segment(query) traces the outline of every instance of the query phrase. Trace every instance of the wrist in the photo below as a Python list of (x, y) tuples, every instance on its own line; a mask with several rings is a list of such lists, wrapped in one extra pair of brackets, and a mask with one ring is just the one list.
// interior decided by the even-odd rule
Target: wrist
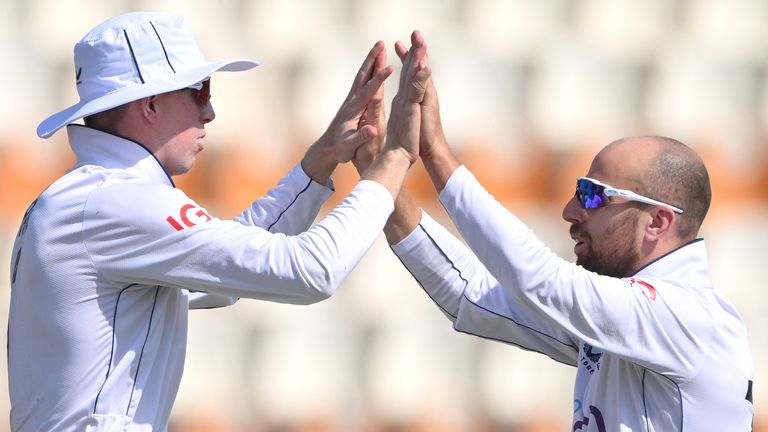
[(407, 151), (394, 147), (385, 147), (379, 155), (365, 171), (360, 179), (374, 181), (385, 187), (391, 194), (394, 200), (399, 193), (407, 173), (412, 163), (413, 158), (409, 155)]
[(381, 153), (376, 160), (383, 157), (388, 163), (400, 165), (401, 164), (409, 167), (415, 163), (419, 156), (414, 155), (402, 147), (398, 146), (386, 146), (386, 144)]
[(353, 159), (352, 163), (359, 175), (362, 175), (365, 170), (371, 165), (372, 161), (366, 161), (364, 162)]
[(419, 155), (413, 153), (407, 149), (397, 144), (394, 144), (388, 141), (383, 147), (382, 154), (387, 153), (392, 157), (401, 158), (408, 161), (409, 166), (415, 163), (419, 159)]
[(334, 154), (324, 137), (322, 137), (312, 144), (306, 152), (301, 162), (302, 170), (311, 178), (318, 183), (325, 184), (328, 180), (338, 164)]
[(429, 175), (438, 193), (440, 193), (445, 186), (448, 180), (453, 173), (461, 164), (455, 156), (442, 136), (433, 145), (429, 147), (429, 151), (422, 155), (421, 158), (425, 168)]

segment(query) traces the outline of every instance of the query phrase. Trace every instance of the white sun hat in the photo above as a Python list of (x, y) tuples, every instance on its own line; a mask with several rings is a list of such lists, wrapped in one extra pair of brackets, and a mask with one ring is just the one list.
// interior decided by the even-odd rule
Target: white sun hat
[(59, 129), (72, 121), (146, 97), (181, 89), (199, 82), (217, 71), (244, 71), (257, 66), (258, 62), (246, 59), (210, 62), (206, 61), (183, 17), (168, 12), (135, 12), (117, 16), (106, 21), (87, 33), (74, 47), (74, 60), (76, 84), (80, 99), (78, 103), (43, 120), (37, 128), (37, 135), (42, 138), (48, 138)]

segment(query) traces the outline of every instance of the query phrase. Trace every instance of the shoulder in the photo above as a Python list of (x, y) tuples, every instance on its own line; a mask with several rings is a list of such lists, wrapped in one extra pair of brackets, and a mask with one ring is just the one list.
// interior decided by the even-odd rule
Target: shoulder
[(706, 334), (705, 328), (714, 328), (717, 322), (715, 318), (719, 309), (717, 303), (712, 296), (712, 289), (708, 287), (695, 286), (682, 281), (650, 278), (638, 276), (625, 279), (630, 289), (642, 296), (647, 305), (648, 310), (653, 312), (660, 317), (666, 317), (687, 328), (698, 328)]
[(137, 178), (123, 177), (110, 178), (90, 194), (85, 207), (83, 216), (84, 228), (108, 227), (149, 232), (166, 233), (197, 225), (213, 219), (206, 210), (185, 194), (182, 190), (166, 185)]

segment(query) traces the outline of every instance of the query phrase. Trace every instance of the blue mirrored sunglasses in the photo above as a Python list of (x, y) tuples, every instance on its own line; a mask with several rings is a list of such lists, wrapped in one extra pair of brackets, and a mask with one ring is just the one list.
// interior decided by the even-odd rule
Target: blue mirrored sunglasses
[(683, 213), (683, 209), (637, 194), (629, 190), (622, 189), (618, 189), (590, 178), (586, 177), (577, 178), (576, 196), (584, 209), (595, 209), (607, 205), (609, 201), (609, 197), (616, 196), (627, 200), (639, 202), (657, 206), (665, 206), (670, 208), (677, 213)]

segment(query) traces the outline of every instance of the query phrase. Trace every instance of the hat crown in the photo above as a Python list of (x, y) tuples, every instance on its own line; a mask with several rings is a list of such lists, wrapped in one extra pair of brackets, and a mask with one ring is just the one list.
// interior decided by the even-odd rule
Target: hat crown
[(143, 98), (173, 91), (192, 85), (218, 71), (244, 71), (257, 66), (258, 62), (247, 59), (210, 62), (206, 61), (183, 17), (165, 12), (133, 12), (109, 19), (89, 32), (75, 45), (74, 54), (76, 85), (80, 99), (78, 103), (50, 116), (42, 121), (36, 130), (39, 137), (47, 138), (69, 122)]
[(183, 17), (168, 13), (137, 12), (118, 16), (96, 27), (87, 34), (74, 46), (74, 58), (77, 90), (81, 101), (91, 100), (124, 89), (143, 84), (170, 81), (173, 74), (190, 69), (205, 63), (205, 59)]

